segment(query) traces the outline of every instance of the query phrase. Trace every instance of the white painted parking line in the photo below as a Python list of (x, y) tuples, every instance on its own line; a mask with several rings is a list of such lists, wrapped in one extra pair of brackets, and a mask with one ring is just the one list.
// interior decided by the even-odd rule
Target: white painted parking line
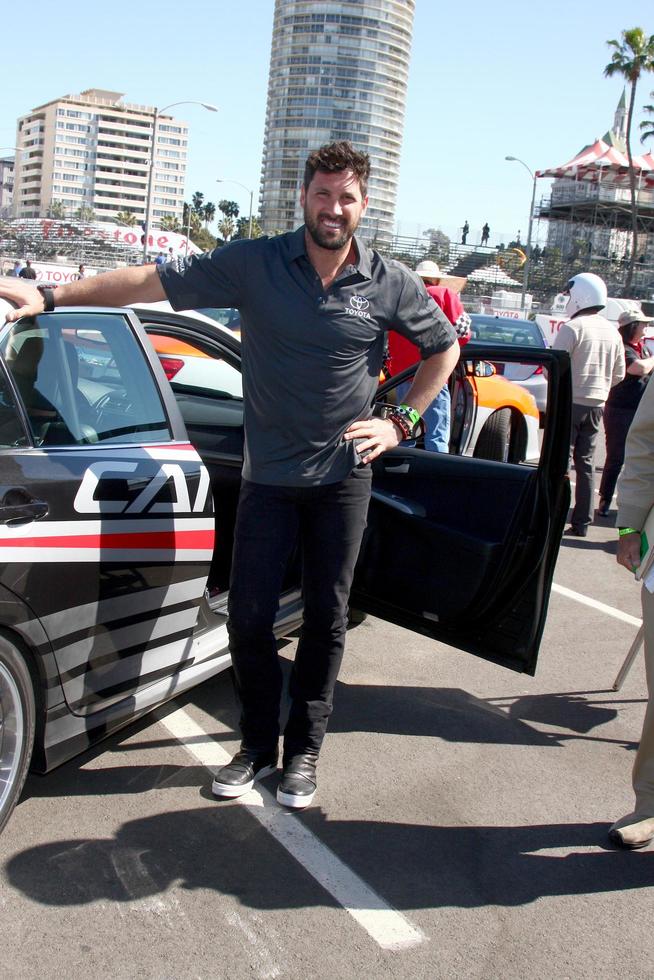
[[(244, 806), (292, 856), (355, 920), (382, 949), (389, 950), (400, 950), (423, 943), (426, 938), (403, 914), (388, 904), (314, 835), (304, 825), (297, 816), (281, 808), (272, 794), (260, 785), (239, 799), (239, 804)], [(181, 707), (166, 715), (165, 708), (156, 712), (157, 719), (203, 766), (214, 772), (229, 761), (231, 756), (212, 738)]]
[(615, 618), (640, 628), (641, 620), (616, 608), (603, 603), (590, 597), (554, 583), (552, 586), (552, 591), (578, 602), (588, 606)]

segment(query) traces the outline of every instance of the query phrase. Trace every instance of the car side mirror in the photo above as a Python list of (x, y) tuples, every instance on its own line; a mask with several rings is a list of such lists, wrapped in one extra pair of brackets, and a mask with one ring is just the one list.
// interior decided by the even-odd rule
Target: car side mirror
[(475, 377), (484, 378), (490, 377), (496, 374), (496, 369), (494, 365), (489, 362), (483, 361), (472, 361), (467, 364), (466, 373)]

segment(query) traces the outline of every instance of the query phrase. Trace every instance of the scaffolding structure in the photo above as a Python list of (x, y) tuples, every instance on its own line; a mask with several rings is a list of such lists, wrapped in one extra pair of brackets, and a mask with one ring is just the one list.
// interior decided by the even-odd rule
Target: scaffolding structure
[[(538, 217), (549, 221), (548, 246), (560, 248), (564, 256), (573, 252), (577, 243), (585, 243), (589, 256), (617, 260), (628, 257), (632, 241), (632, 208), (629, 188), (608, 175), (602, 180), (560, 180), (553, 185), (551, 196), (542, 200), (536, 211)], [(637, 190), (638, 259), (644, 261), (654, 256), (654, 188), (640, 186)]]
[(535, 172), (537, 178), (553, 178), (550, 196), (542, 200), (536, 210), (536, 217), (548, 221), (547, 248), (557, 250), (564, 262), (583, 260), (601, 275), (604, 268), (615, 289), (624, 278), (622, 271), (628, 265), (634, 248), (632, 198), (630, 182), (633, 176), (636, 186), (636, 263), (632, 285), (633, 295), (645, 297), (654, 287), (654, 278), (651, 267), (654, 263), (654, 156), (650, 153), (628, 156), (626, 142), (626, 101), (624, 91), (615, 112), (613, 127), (601, 138), (585, 146), (570, 160), (564, 164)]

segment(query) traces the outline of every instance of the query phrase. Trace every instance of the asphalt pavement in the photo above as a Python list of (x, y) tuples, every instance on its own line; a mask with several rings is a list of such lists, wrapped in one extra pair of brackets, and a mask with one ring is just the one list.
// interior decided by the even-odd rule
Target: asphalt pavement
[[(4, 924), (1, 977), (226, 978), (233, 980), (352, 978), (650, 978), (653, 974), (650, 921), (654, 894), (654, 849), (626, 854), (609, 848), (607, 826), (631, 807), (630, 772), (645, 706), (644, 669), (640, 655), (619, 693), (612, 684), (638, 628), (639, 588), (615, 562), (614, 515), (593, 525), (587, 539), (563, 538), (536, 678), (518, 675), (371, 617), (350, 633), (332, 722), (322, 755), (315, 804), (301, 815), (284, 812), (274, 801), (275, 777), (240, 801), (216, 802), (209, 793), (210, 770), (231, 755), (238, 741), (230, 675), (225, 673), (45, 777), (30, 776), (23, 798), (0, 840), (0, 902)], [(281, 648), (287, 672), (296, 642), (291, 637)]]

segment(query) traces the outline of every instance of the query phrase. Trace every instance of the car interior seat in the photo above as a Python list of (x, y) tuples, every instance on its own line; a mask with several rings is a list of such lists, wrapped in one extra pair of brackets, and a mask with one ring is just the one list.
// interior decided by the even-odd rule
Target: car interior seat
[(36, 440), (41, 443), (50, 424), (61, 419), (54, 405), (43, 393), (37, 385), (39, 378), (39, 369), (45, 350), (44, 338), (37, 336), (25, 338), (18, 350), (10, 351), (7, 358), (7, 364), (16, 384), (27, 412), (31, 427)]
[[(9, 352), (7, 362), (26, 409), (33, 434), (38, 445), (61, 445), (97, 441), (97, 433), (82, 417), (82, 411), (92, 414), (91, 406), (84, 400), (85, 405), (78, 408), (80, 414), (79, 425), (75, 426), (72, 419), (66, 420), (57, 405), (61, 400), (62, 378), (57, 376), (57, 361), (47, 339), (40, 336), (26, 337), (13, 355)], [(72, 433), (77, 426), (80, 430), (79, 438)], [(78, 354), (73, 350), (75, 361)], [(73, 364), (71, 379), (75, 369)]]
[(70, 374), (72, 387), (80, 423), (85, 426), (93, 427), (96, 421), (96, 414), (88, 400), (82, 391), (78, 388), (79, 376), (79, 355), (74, 345), (70, 343), (65, 343), (64, 346)]
[(98, 441), (97, 422), (97, 414), (84, 394), (79, 388), (79, 353), (72, 343), (64, 343), (64, 348), (68, 364), (78, 418), (77, 423), (80, 433), (80, 441), (87, 443), (94, 443)]

